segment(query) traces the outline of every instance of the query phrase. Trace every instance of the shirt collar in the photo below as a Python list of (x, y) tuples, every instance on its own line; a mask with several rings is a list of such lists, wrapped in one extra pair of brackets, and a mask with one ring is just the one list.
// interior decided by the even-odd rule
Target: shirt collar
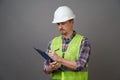
[(62, 36), (63, 41), (64, 40), (68, 40), (66, 41), (72, 40), (75, 35), (76, 35), (76, 31), (73, 31), (72, 36), (71, 34), (70, 38), (67, 39)]

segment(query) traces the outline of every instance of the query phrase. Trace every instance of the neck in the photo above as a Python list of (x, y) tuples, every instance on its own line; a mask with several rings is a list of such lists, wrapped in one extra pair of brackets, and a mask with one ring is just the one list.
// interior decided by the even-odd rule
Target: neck
[(66, 39), (69, 39), (70, 37), (73, 33), (73, 31), (70, 31), (70, 32), (62, 36)]

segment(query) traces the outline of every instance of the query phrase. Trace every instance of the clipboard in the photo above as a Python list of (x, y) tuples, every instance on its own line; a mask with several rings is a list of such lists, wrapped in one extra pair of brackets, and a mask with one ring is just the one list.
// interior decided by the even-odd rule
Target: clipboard
[[(34, 48), (42, 57), (48, 61), (53, 62), (54, 62), (54, 61), (48, 54), (41, 50), (36, 48)], [(60, 66), (59, 70), (63, 71), (65, 70), (61, 67)]]
[(36, 48), (34, 48), (43, 58), (47, 60), (47, 61), (54, 62), (54, 61), (50, 56), (49, 58), (48, 54), (41, 50)]

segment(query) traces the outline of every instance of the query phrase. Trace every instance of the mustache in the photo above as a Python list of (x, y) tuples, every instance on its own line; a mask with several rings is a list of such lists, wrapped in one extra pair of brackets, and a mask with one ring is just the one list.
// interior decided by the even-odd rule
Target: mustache
[(61, 31), (65, 29), (59, 29)]

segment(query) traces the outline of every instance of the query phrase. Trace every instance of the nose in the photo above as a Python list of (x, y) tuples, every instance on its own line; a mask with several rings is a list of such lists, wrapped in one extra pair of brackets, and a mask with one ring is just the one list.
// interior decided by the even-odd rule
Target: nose
[(63, 26), (59, 25), (58, 28), (61, 29), (62, 27)]
[(62, 28), (62, 24), (60, 23), (57, 24), (57, 25), (60, 30)]

